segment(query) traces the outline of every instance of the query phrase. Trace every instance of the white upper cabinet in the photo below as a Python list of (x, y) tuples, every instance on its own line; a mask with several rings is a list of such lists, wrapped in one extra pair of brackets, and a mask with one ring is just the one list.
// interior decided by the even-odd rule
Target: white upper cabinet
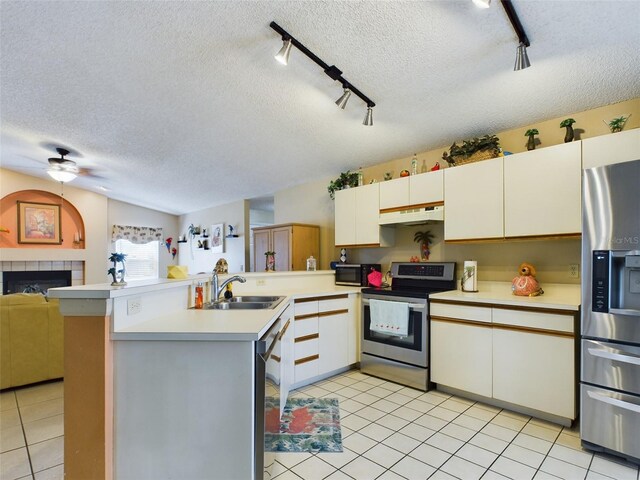
[(380, 183), (380, 210), (402, 207), (409, 205), (409, 182), (411, 177), (403, 177), (386, 181)]
[(586, 139), (582, 141), (582, 168), (589, 168), (618, 163), (636, 160), (640, 159), (640, 129), (635, 129)]
[(379, 183), (367, 185), (335, 192), (335, 246), (389, 246), (393, 244), (394, 238), (394, 230), (389, 227), (380, 227), (379, 222), (380, 197)]
[(579, 234), (581, 230), (581, 142), (578, 141), (504, 157), (504, 219), (505, 237), (520, 237), (529, 236)]
[(423, 174), (415, 175), (409, 177), (409, 205), (418, 205), (442, 203), (444, 199), (444, 170), (436, 170), (438, 171), (428, 172)]
[(445, 220), (444, 224), (445, 240), (456, 240), (500, 238), (504, 237), (503, 216), (504, 205), (503, 188), (503, 157), (492, 159), (453, 168), (447, 168), (444, 173), (444, 190)]

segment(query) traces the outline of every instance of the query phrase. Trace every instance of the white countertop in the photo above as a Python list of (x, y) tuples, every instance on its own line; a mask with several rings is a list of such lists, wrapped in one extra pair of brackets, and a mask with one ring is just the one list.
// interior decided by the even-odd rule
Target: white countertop
[(478, 282), (478, 292), (474, 293), (459, 290), (430, 294), (430, 300), (447, 300), (459, 302), (479, 303), (509, 305), (519, 307), (541, 308), (574, 311), (578, 311), (581, 303), (581, 294), (580, 285), (568, 284), (542, 284), (544, 294), (536, 297), (527, 297), (512, 295), (511, 282)]

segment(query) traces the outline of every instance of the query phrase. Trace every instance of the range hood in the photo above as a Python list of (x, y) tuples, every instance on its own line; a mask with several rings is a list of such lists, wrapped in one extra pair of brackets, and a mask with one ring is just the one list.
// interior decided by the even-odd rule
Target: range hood
[(445, 220), (444, 219), (444, 206), (436, 206), (432, 207), (410, 208), (404, 210), (380, 213), (379, 218), (379, 224), (382, 225), (398, 224), (411, 225), (421, 224)]

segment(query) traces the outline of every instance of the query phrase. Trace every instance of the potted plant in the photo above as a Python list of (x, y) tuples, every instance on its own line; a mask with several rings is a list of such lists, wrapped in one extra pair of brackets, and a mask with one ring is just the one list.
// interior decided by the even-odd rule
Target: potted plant
[(574, 131), (572, 126), (576, 121), (572, 118), (567, 118), (560, 123), (560, 127), (562, 128), (566, 128), (566, 132), (564, 140), (565, 144), (566, 143), (573, 141), (574, 137)]
[(444, 152), (442, 157), (450, 166), (463, 164), (497, 157), (500, 153), (499, 137), (493, 135), (486, 135), (482, 137), (475, 137), (470, 140), (464, 140), (461, 146), (455, 142), (451, 145), (449, 153)]
[(525, 132), (525, 136), (529, 137), (528, 139), (527, 146), (527, 150), (531, 151), (535, 149), (535, 135), (538, 135), (539, 133), (537, 129), (533, 128), (534, 129), (529, 129)]
[(421, 260), (425, 261), (429, 259), (430, 253), (429, 246), (434, 237), (434, 236), (430, 231), (426, 231), (422, 232), (421, 231), (417, 231), (414, 236), (414, 241), (420, 245)]
[(623, 130), (624, 126), (630, 115), (628, 116), (621, 116), (613, 119), (609, 121), (607, 125), (610, 129), (611, 133), (614, 133), (619, 132)]
[(330, 182), (327, 188), (331, 199), (335, 199), (335, 191), (358, 186), (358, 172), (350, 172), (349, 170), (345, 172), (342, 172), (338, 178)]

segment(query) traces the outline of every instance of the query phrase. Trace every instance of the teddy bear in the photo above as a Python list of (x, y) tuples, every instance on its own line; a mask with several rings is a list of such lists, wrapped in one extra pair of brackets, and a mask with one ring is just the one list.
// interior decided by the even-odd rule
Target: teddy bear
[(512, 280), (512, 291), (514, 295), (523, 296), (537, 296), (543, 294), (544, 292), (535, 278), (536, 270), (534, 266), (525, 262), (520, 264), (519, 269), (519, 275)]

